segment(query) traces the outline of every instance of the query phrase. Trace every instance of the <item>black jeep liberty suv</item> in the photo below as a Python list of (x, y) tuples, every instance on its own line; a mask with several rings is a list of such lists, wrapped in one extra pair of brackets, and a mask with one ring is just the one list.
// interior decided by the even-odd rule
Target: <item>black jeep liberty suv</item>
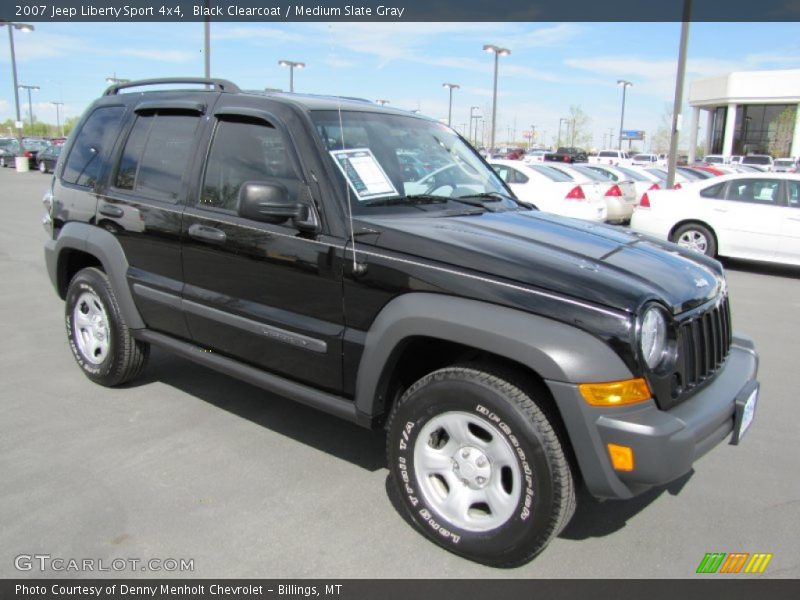
[(105, 387), (119, 385), (140, 374), (153, 344), (236, 378), (367, 427), (386, 427), (388, 468), (409, 516), (424, 535), (452, 552), (494, 566), (514, 566), (532, 559), (565, 526), (573, 514), (578, 481), (595, 497), (624, 499), (687, 474), (696, 459), (726, 438), (736, 444), (753, 419), (758, 390), (758, 359), (752, 342), (733, 333), (726, 280), (720, 264), (701, 255), (621, 229), (553, 216), (521, 203), (463, 137), (436, 121), (356, 99), (242, 91), (226, 80), (181, 79), (141, 81), (112, 86), (86, 112), (64, 150), (45, 200), (46, 260), (50, 278), (65, 304), (66, 331), (74, 357), (86, 376)]

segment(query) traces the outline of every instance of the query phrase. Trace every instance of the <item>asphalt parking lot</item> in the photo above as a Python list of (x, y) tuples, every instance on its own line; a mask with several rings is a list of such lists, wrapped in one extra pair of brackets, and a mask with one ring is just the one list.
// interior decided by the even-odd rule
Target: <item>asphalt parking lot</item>
[(0, 516), (0, 577), (71, 576), (75, 573), (17, 571), (14, 558), (21, 554), (44, 554), (67, 559), (193, 559), (194, 572), (122, 572), (124, 576), (312, 578), (425, 578), (692, 577), (706, 552), (766, 552), (775, 554), (764, 575), (736, 577), (800, 577), (800, 498), (797, 379), (800, 326), (800, 269), (731, 263), (727, 264), (735, 328), (754, 337), (761, 356), (761, 397), (755, 423), (739, 447), (721, 445), (697, 463), (693, 473), (665, 489), (655, 490), (631, 501), (601, 503), (581, 495), (575, 520), (535, 561), (514, 570), (498, 570), (474, 564), (433, 546), (406, 524), (388, 495), (383, 436), (274, 396), (155, 349), (142, 378), (123, 389), (106, 389), (90, 383), (74, 364), (63, 329), (63, 305), (51, 287), (44, 268), (41, 198), (50, 176), (0, 169), (0, 378)]

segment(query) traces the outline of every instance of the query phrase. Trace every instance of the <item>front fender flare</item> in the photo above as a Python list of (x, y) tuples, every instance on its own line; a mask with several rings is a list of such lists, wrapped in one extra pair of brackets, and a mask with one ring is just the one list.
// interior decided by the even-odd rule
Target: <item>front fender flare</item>
[(632, 374), (619, 356), (600, 339), (576, 327), (550, 319), (510, 308), (473, 300), (429, 293), (409, 293), (390, 301), (378, 315), (367, 334), (356, 383), (356, 406), (359, 412), (371, 416), (379, 415), (386, 399), (382, 397), (384, 384), (392, 370), (395, 350), (406, 339), (412, 337), (428, 337), (458, 343), (518, 362), (532, 369), (543, 379), (566, 382), (589, 382), (631, 379)]

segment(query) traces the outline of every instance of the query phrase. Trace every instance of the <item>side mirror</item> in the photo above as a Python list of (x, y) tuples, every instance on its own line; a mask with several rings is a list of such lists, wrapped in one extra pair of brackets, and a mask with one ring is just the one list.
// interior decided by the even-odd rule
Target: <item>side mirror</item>
[(239, 192), (239, 204), (238, 213), (241, 217), (269, 223), (282, 223), (289, 219), (302, 220), (307, 217), (308, 208), (296, 202), (291, 201), (285, 185), (273, 183), (247, 182), (241, 185)]

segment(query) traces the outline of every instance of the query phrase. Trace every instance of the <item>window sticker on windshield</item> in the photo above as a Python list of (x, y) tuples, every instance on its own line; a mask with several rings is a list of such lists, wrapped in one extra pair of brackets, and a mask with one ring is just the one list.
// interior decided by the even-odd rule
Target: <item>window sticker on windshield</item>
[(353, 149), (330, 151), (331, 156), (355, 192), (360, 201), (388, 196), (399, 195), (396, 189), (372, 153), (368, 148)]

